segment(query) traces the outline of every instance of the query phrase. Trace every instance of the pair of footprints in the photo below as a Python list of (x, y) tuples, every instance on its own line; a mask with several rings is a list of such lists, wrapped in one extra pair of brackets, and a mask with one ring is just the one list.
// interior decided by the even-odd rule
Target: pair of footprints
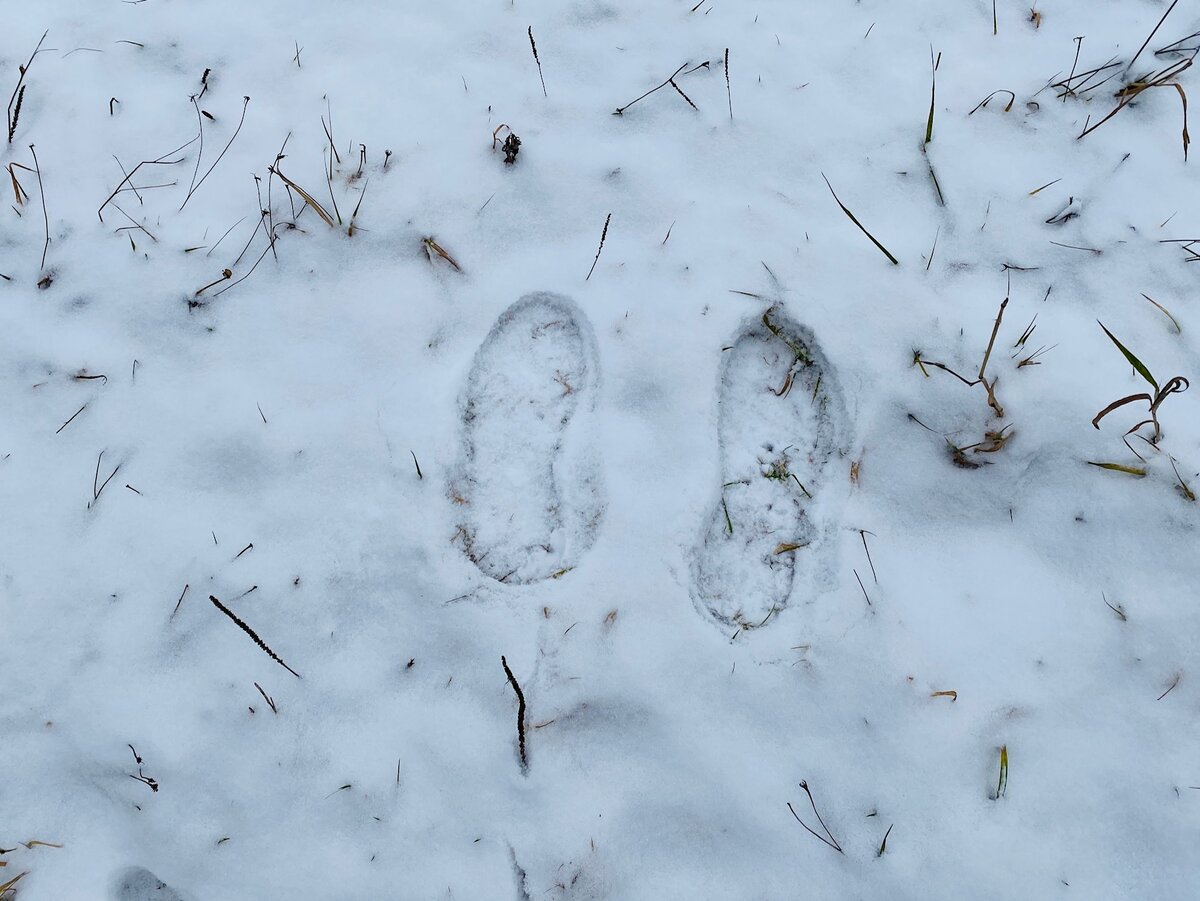
[[(534, 582), (566, 574), (594, 541), (605, 506), (591, 423), (599, 374), (595, 339), (584, 313), (566, 297), (541, 292), (523, 297), (501, 315), (475, 356), (462, 401), (464, 428), (461, 459), (451, 480), (451, 498), (461, 507), (456, 542), (485, 575), (507, 584)], [(697, 609), (720, 624), (759, 627), (789, 603), (798, 567), (815, 567), (815, 548), (822, 536), (819, 500), (828, 462), (840, 452), (842, 411), (832, 372), (810, 332), (773, 307), (743, 330), (726, 352), (719, 391), (719, 441), (722, 475), (720, 488), (691, 558), (691, 589)]]

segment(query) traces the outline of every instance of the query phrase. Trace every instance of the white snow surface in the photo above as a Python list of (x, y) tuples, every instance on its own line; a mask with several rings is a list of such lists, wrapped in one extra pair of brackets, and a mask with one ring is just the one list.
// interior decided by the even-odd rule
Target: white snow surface
[[(1158, 51), (1200, 29), (1200, 7), (1181, 0), (1130, 67), (1166, 0), (1047, 0), (992, 3), (570, 0), (41, 2), (6, 5), (0, 37), (0, 87), (9, 94), (44, 30), (4, 161), (0, 240), (0, 878), (18, 901), (288, 899), (1191, 899), (1200, 878), (1200, 705), (1197, 510), (1179, 480), (1200, 491), (1197, 392), (1165, 396), (1158, 446), (1124, 432), (1145, 416), (1145, 400), (1090, 422), (1111, 401), (1149, 388), (1096, 323), (1099, 319), (1159, 380), (1200, 375), (1195, 276), (1184, 240), (1200, 233), (1200, 188), (1183, 149), (1179, 93), (1150, 88), (1100, 127), (1122, 85), (1187, 57)], [(974, 379), (1007, 296), (986, 373), (1000, 406), (928, 360)], [(819, 352), (812, 369), (762, 324), (766, 312)], [(527, 768), (520, 763), (517, 699), (501, 655), (525, 695)], [(512, 167), (491, 144), (503, 123), (523, 141)], [(1117, 61), (1066, 98), (1052, 82)], [(824, 181), (897, 261), (894, 266), (841, 210)], [(241, 619), (299, 679), (254, 643), (209, 597)], [(937, 65), (933, 139), (925, 148), (933, 51)], [(684, 66), (671, 84), (612, 114)], [(1003, 747), (1009, 783), (997, 798)]]

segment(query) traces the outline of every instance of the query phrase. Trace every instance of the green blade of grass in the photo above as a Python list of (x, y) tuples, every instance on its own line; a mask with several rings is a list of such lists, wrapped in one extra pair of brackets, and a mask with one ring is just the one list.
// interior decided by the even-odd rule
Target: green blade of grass
[(893, 265), (900, 266), (899, 262), (886, 247), (869, 232), (856, 217), (851, 210), (842, 203), (834, 191), (827, 177), (822, 173), (822, 177), (825, 181), (835, 201), (848, 218), (855, 224), (888, 259)]
[(1153, 386), (1156, 392), (1159, 390), (1158, 384), (1146, 366), (1130, 351), (1098, 320), (1098, 323), (1104, 332), (1121, 352), (1137, 372), (1149, 383)]

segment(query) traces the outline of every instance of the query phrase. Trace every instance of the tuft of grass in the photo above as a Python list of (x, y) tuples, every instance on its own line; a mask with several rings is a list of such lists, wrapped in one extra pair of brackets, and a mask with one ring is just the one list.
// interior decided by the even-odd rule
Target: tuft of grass
[(1082, 139), (1108, 121), (1144, 92), (1153, 88), (1168, 87), (1175, 88), (1181, 99), (1183, 114), (1182, 138), (1185, 162), (1187, 160), (1190, 141), (1187, 124), (1187, 97), (1182, 85), (1175, 81), (1182, 72), (1191, 67), (1194, 58), (1188, 57), (1128, 83), (1115, 94), (1118, 99), (1117, 106), (1095, 124), (1087, 124), (1076, 139)]
[(1153, 426), (1153, 437), (1149, 440), (1152, 445), (1156, 446), (1161, 437), (1161, 426), (1158, 419), (1158, 410), (1170, 395), (1185, 392), (1190, 385), (1188, 380), (1181, 376), (1175, 376), (1161, 387), (1144, 363), (1113, 335), (1103, 324), (1098, 322), (1105, 333), (1139, 375), (1148, 382), (1154, 390), (1153, 394), (1140, 392), (1117, 399), (1096, 414), (1092, 421), (1093, 426), (1099, 431), (1101, 421), (1112, 412), (1126, 405), (1144, 400), (1149, 406), (1149, 418), (1139, 422), (1126, 432), (1125, 436), (1136, 433), (1144, 426), (1149, 425)]
[(988, 379), (986, 372), (1006, 307), (1010, 298), (1006, 296), (1001, 302), (991, 335), (976, 378), (969, 380), (944, 364), (924, 359), (920, 351), (914, 353), (913, 364), (919, 366), (927, 378), (930, 373), (923, 367), (931, 366), (946, 372), (970, 387), (981, 384), (986, 391), (987, 403), (993, 410), (997, 418), (1004, 418), (1004, 412), (995, 395), (995, 388), (999, 378)]

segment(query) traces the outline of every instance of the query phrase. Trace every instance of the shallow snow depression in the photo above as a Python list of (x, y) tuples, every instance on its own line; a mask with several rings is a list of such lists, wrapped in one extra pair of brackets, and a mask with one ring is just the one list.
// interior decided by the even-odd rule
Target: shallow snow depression
[(0, 811), (0, 894), (24, 901), (334, 897), (349, 899), (1187, 898), (1199, 875), (1189, 839), (1200, 822), (1195, 529), (1200, 427), (1187, 381), (1199, 370), (1193, 300), (1197, 189), (1181, 131), (1200, 13), (1193, 2), (887, 3), (571, 2), (311, 3), (144, 1), (14, 7), (0, 30), (0, 81), (11, 93), (0, 240)]

